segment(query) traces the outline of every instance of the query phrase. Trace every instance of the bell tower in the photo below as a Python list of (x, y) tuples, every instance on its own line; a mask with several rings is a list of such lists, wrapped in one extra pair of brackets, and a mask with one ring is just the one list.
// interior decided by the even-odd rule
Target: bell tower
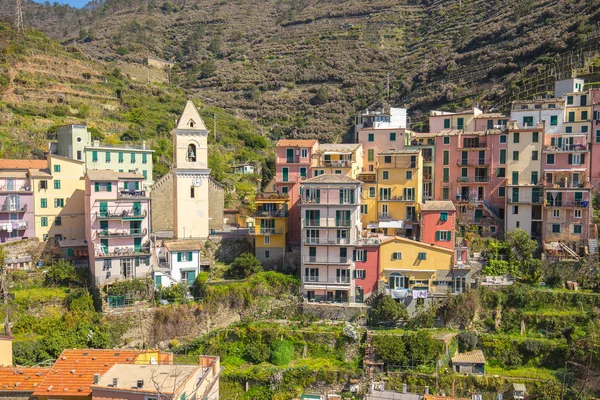
[(176, 238), (207, 238), (209, 234), (208, 193), (210, 171), (208, 167), (208, 147), (207, 143), (208, 131), (201, 117), (193, 103), (188, 100), (175, 128), (171, 133), (173, 141), (174, 164), (171, 171), (174, 179), (173, 202), (173, 222), (174, 234)]

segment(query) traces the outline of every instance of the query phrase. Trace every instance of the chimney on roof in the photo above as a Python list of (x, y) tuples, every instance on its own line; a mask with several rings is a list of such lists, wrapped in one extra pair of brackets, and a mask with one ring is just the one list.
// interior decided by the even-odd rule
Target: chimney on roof
[(95, 147), (99, 147), (100, 145), (100, 144), (99, 140), (94, 140), (93, 142), (93, 146)]
[(93, 375), (93, 384), (96, 385), (99, 383), (100, 376), (101, 375), (96, 373), (96, 374)]
[(146, 149), (146, 141), (143, 141), (142, 144), (142, 149)]
[(113, 379), (113, 387), (118, 387), (119, 380), (120, 379), (116, 377), (114, 378)]
[(137, 388), (139, 389), (143, 388), (144, 384), (144, 380), (137, 380)]

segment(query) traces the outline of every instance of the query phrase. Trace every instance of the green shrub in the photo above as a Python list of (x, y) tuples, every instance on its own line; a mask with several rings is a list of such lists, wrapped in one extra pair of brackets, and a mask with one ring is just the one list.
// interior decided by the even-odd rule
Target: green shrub
[(477, 346), (479, 340), (477, 335), (473, 332), (467, 331), (463, 331), (457, 335), (457, 341), (458, 347), (460, 352), (466, 352), (474, 350)]
[(48, 284), (67, 285), (76, 278), (76, 273), (74, 265), (71, 262), (61, 259), (51, 265), (48, 269), (46, 275), (46, 283)]
[[(261, 341), (253, 341), (247, 345), (246, 350), (248, 356), (251, 361), (258, 364), (264, 362), (268, 361), (271, 357), (271, 350), (269, 346)], [(292, 357), (293, 355), (293, 346), (292, 348)]]
[(370, 314), (370, 323), (375, 324), (383, 322), (394, 322), (399, 320), (408, 318), (408, 313), (405, 305), (386, 295), (379, 295), (374, 301)]
[(251, 253), (244, 253), (237, 257), (231, 265), (229, 271), (231, 276), (239, 278), (246, 278), (259, 272), (263, 272), (263, 268), (259, 260)]
[(289, 364), (293, 360), (294, 356), (294, 346), (290, 341), (286, 340), (278, 340), (273, 343), (271, 357), (271, 362), (275, 365), (281, 366)]

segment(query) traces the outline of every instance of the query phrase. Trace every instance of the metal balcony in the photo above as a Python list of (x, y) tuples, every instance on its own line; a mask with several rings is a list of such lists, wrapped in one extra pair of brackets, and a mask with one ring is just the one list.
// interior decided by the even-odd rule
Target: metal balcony
[(111, 238), (120, 237), (124, 238), (137, 237), (142, 237), (147, 235), (147, 228), (139, 229), (101, 229), (97, 230), (98, 236), (105, 237), (113, 237)]
[(351, 263), (351, 258), (347, 257), (336, 257), (332, 256), (328, 257), (308, 256), (304, 256), (302, 261), (306, 264), (326, 264), (343, 265), (347, 265)]
[(134, 212), (134, 210), (121, 210), (123, 211), (111, 212), (95, 212), (95, 218), (99, 220), (122, 220), (132, 219), (143, 218), (147, 217), (147, 209), (140, 212)]

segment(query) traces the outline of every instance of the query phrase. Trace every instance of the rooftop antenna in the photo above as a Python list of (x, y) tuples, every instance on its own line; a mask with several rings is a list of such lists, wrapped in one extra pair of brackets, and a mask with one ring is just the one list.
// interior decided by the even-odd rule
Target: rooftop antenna
[(16, 0), (16, 5), (15, 9), (16, 15), (16, 24), (17, 32), (23, 34), (24, 32), (24, 28), (22, 10), (22, 0)]

